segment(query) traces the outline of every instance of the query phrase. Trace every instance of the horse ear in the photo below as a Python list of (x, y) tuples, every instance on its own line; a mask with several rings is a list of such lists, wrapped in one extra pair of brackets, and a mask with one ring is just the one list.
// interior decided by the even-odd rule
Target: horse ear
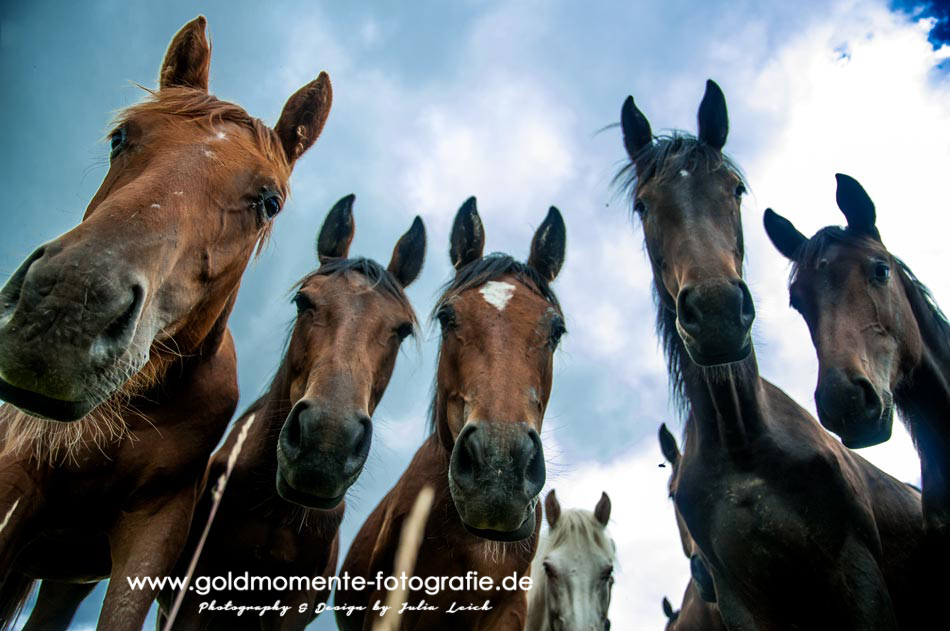
[(839, 208), (847, 218), (848, 228), (859, 233), (874, 237), (879, 239), (879, 233), (876, 227), (876, 213), (874, 205), (868, 194), (858, 181), (847, 175), (839, 173), (835, 176), (837, 181), (836, 200)]
[(340, 199), (332, 208), (325, 219), (317, 240), (317, 251), (319, 262), (324, 263), (331, 259), (339, 259), (346, 258), (351, 243), (355, 233), (355, 224), (352, 212), (355, 196), (351, 194)]
[(556, 278), (564, 262), (566, 246), (566, 228), (561, 213), (556, 207), (551, 206), (545, 219), (537, 230), (532, 241), (528, 265), (540, 273), (546, 281), (551, 282)]
[(773, 211), (771, 208), (766, 208), (763, 219), (766, 232), (771, 241), (778, 251), (787, 258), (793, 261), (797, 261), (800, 248), (808, 241), (807, 237), (797, 230), (789, 220)]
[(211, 53), (211, 47), (205, 33), (206, 19), (202, 14), (193, 20), (184, 25), (173, 38), (169, 45), (160, 70), (159, 83), (160, 89), (179, 87), (208, 91)]
[(288, 162), (292, 165), (313, 145), (321, 133), (327, 119), (332, 103), (332, 86), (326, 72), (321, 72), (317, 78), (301, 88), (289, 98), (274, 129), (282, 144)]
[(481, 258), (484, 247), (484, 233), (483, 226), (477, 211), (476, 199), (474, 196), (466, 200), (460, 208), (455, 217), (450, 238), (450, 260), (457, 271), (471, 262)]
[(597, 520), (602, 526), (606, 526), (609, 520), (611, 511), (611, 502), (609, 497), (604, 491), (594, 510), (594, 515)]
[(623, 133), (624, 144), (629, 157), (633, 160), (639, 151), (652, 142), (652, 133), (649, 122), (644, 115), (637, 107), (632, 96), (628, 96), (623, 103), (621, 115), (621, 125)]
[(402, 287), (406, 287), (416, 279), (422, 267), (426, 249), (426, 234), (423, 222), (420, 217), (416, 216), (410, 228), (400, 239), (394, 248), (391, 260), (388, 266), (388, 271), (394, 275)]
[(710, 79), (706, 82), (706, 90), (698, 111), (698, 138), (717, 150), (721, 150), (726, 142), (729, 126), (727, 109), (724, 95), (720, 87)]
[(662, 600), (662, 608), (664, 613), (668, 619), (672, 620), (674, 617), (674, 611), (672, 606), (668, 599), (664, 596)]
[(680, 456), (680, 452), (675, 438), (663, 422), (660, 427), (658, 435), (662, 453), (665, 459), (672, 465), (676, 465)]
[(553, 530), (556, 526), (561, 514), (561, 507), (556, 496), (555, 490), (552, 489), (545, 498), (544, 507), (544, 512), (550, 528)]

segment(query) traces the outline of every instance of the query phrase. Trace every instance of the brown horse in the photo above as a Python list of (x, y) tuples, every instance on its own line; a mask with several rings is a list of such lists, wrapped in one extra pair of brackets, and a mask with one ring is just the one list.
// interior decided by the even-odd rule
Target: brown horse
[(750, 334), (755, 308), (741, 274), (743, 255), (740, 203), (745, 187), (739, 171), (722, 152), (729, 128), (725, 100), (718, 86), (709, 80), (699, 111), (698, 137), (679, 133), (654, 139), (648, 122), (629, 96), (621, 110), (624, 140), (631, 162), (620, 175), (631, 190), (634, 210), (642, 222), (657, 300), (658, 330), (666, 352), (672, 387), (687, 414), (685, 447), (679, 466), (675, 502), (712, 578), (722, 618), (729, 629), (865, 629), (926, 628), (922, 576), (916, 564), (922, 541), (919, 495), (839, 444), (783, 392), (759, 376)]
[[(212, 484), (225, 472), (239, 432), (249, 423), (246, 444), (236, 462), (195, 571), (195, 577), (210, 577), (245, 574), (276, 579), (300, 576), (333, 576), (337, 568), (338, 531), (344, 510), (343, 496), (359, 475), (368, 453), (372, 435), (371, 417), (388, 384), (402, 341), (413, 333), (416, 320), (404, 290), (420, 273), (425, 251), (425, 231), (420, 217), (396, 245), (388, 269), (367, 258), (347, 258), (355, 227), (352, 213), (353, 195), (341, 199), (328, 214), (316, 244), (320, 267), (301, 281), (295, 299), (298, 312), (283, 361), (266, 393), (244, 413), (212, 459), (206, 480)], [(330, 590), (315, 589), (312, 584), (308, 588), (243, 591), (215, 591), (205, 596), (188, 589), (173, 629), (302, 629), (316, 617), (315, 606), (326, 602)], [(269, 606), (278, 600), (290, 609), (286, 615), (201, 611), (200, 604), (214, 599), (220, 604), (231, 601), (237, 606)], [(207, 488), (196, 512), (192, 538), (179, 565), (187, 565), (212, 504), (212, 488)]]
[(847, 228), (825, 227), (809, 240), (788, 221), (768, 208), (765, 213), (765, 229), (778, 250), (794, 262), (790, 283), (791, 306), (801, 313), (809, 327), (819, 360), (819, 376), (815, 396), (819, 417), (824, 426), (840, 436), (846, 445), (856, 447), (879, 444), (890, 438), (895, 404), (907, 422), (921, 458), (924, 518), (927, 528), (950, 546), (950, 325), (931, 294), (902, 261), (887, 251), (877, 230), (874, 204), (859, 183), (848, 175), (837, 174), (837, 204), (847, 219)]
[[(565, 254), (565, 227), (559, 211), (552, 208), (534, 236), (527, 265), (500, 253), (483, 258), (484, 233), (473, 197), (460, 208), (452, 229), (450, 253), (456, 274), (434, 309), (443, 330), (432, 410), (433, 430), (393, 489), (382, 500), (360, 530), (341, 569), (344, 575), (364, 577), (373, 583), (363, 591), (351, 586), (338, 590), (334, 605), (369, 608), (351, 613), (336, 610), (338, 627), (347, 631), (369, 630), (378, 617), (373, 607), (389, 589), (377, 580), (392, 573), (400, 529), (419, 491), (428, 484), (436, 491), (414, 575), (426, 585), (411, 585), (410, 607), (400, 618), (400, 630), (519, 631), (524, 628), (527, 605), (524, 583), (513, 585), (528, 575), (537, 544), (541, 517), (536, 500), (545, 480), (545, 466), (539, 432), (551, 389), (554, 352), (565, 329), (558, 301), (548, 285), (557, 277)], [(457, 586), (432, 587), (439, 577), (452, 577)], [(474, 571), (478, 584), (471, 582)]]
[(112, 577), (99, 620), (100, 630), (140, 629), (157, 589), (133, 589), (125, 577), (168, 575), (186, 540), (200, 482), (211, 453), (225, 431), (238, 399), (234, 347), (227, 324), (245, 266), (267, 235), (288, 194), (288, 179), (295, 161), (317, 140), (332, 102), (329, 79), (324, 73), (289, 99), (274, 130), (207, 92), (210, 52), (203, 17), (197, 17), (174, 36), (160, 70), (160, 87), (148, 100), (125, 111), (111, 135), (111, 165), (81, 224), (32, 253), (0, 291), (0, 396), (10, 404), (2, 408), (0, 471), (0, 626), (8, 626), (35, 578), (85, 583), (87, 591), (97, 580)]
[[(685, 523), (674, 503), (674, 510), (682, 547), (685, 555), (690, 561), (691, 572), (692, 576), (685, 590), (682, 603), (679, 610), (674, 612), (668, 600), (663, 597), (663, 609), (668, 618), (667, 631), (682, 631), (695, 630), (716, 631), (725, 628), (716, 603), (715, 588), (711, 577), (701, 557), (701, 552), (689, 533)], [(668, 492), (671, 500), (675, 497), (678, 482), (679, 466), (681, 454), (676, 439), (662, 423), (658, 435), (662, 453), (671, 466), (671, 474), (668, 485)]]

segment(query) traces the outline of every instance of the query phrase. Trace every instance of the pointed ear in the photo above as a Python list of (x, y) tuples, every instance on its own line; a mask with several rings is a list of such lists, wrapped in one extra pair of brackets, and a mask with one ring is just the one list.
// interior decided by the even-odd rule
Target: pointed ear
[(292, 165), (313, 145), (321, 133), (328, 116), (332, 102), (332, 87), (329, 77), (324, 71), (315, 80), (304, 86), (289, 98), (274, 129), (281, 141), (288, 162)]
[(544, 512), (550, 528), (554, 529), (556, 526), (561, 514), (561, 507), (555, 493), (555, 490), (552, 489), (545, 498), (544, 507)]
[(676, 465), (680, 456), (680, 452), (675, 438), (663, 422), (660, 427), (658, 435), (662, 453), (665, 459), (672, 465)]
[(546, 281), (551, 282), (556, 278), (564, 262), (566, 246), (566, 228), (561, 214), (558, 208), (551, 206), (545, 219), (537, 230), (532, 241), (528, 265), (536, 270)]
[(205, 32), (206, 18), (200, 15), (193, 20), (184, 25), (173, 38), (168, 48), (160, 70), (159, 83), (160, 90), (175, 87), (196, 89), (204, 91), (208, 90), (211, 53), (211, 48)]
[(718, 85), (710, 79), (706, 84), (706, 90), (698, 111), (698, 139), (720, 151), (726, 142), (729, 126), (727, 109), (725, 99), (722, 91)]
[(672, 606), (668, 599), (664, 596), (662, 600), (662, 608), (665, 615), (668, 619), (672, 620), (675, 614)]
[(856, 232), (880, 239), (879, 233), (876, 227), (876, 213), (874, 205), (868, 194), (857, 180), (847, 175), (839, 173), (835, 175), (837, 182), (836, 201), (840, 209), (847, 218), (848, 228)]
[(606, 527), (610, 517), (611, 509), (611, 502), (609, 497), (604, 491), (594, 510), (594, 515), (597, 520), (602, 526)]
[(652, 133), (649, 122), (643, 114), (636, 106), (632, 96), (628, 96), (622, 105), (621, 122), (625, 147), (630, 158), (634, 159), (639, 151), (652, 142)]
[(484, 247), (484, 233), (482, 223), (478, 214), (475, 197), (470, 197), (460, 208), (455, 217), (450, 238), (450, 259), (455, 269), (459, 270), (470, 262), (481, 259)]
[(355, 223), (353, 218), (352, 209), (356, 195), (350, 194), (340, 199), (329, 212), (324, 222), (318, 237), (317, 244), (318, 259), (321, 264), (332, 259), (346, 258), (351, 243), (355, 233)]
[(426, 249), (426, 234), (423, 222), (420, 217), (416, 216), (410, 228), (400, 239), (394, 248), (391, 260), (388, 266), (388, 271), (392, 273), (402, 286), (406, 287), (416, 279), (422, 267)]
[(766, 232), (772, 243), (781, 254), (791, 261), (797, 261), (800, 248), (808, 241), (807, 237), (797, 230), (789, 220), (773, 211), (771, 208), (766, 208), (763, 219)]

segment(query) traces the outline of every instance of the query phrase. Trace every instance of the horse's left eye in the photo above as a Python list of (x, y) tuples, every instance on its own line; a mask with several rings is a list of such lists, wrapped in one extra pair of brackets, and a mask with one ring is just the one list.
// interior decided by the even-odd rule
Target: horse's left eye
[(402, 341), (408, 337), (413, 333), (413, 327), (411, 323), (404, 323), (395, 329), (395, 334), (400, 341)]
[(603, 570), (602, 576), (602, 580), (607, 581), (611, 580), (613, 577), (613, 573), (614, 569), (612, 566)]
[(879, 282), (885, 282), (889, 279), (890, 275), (890, 266), (886, 263), (882, 261), (877, 261), (874, 266), (874, 279)]
[(740, 199), (747, 192), (746, 187), (741, 183), (737, 185), (737, 186), (734, 192), (735, 198)]
[(556, 349), (562, 337), (566, 332), (566, 327), (564, 323), (560, 318), (556, 318), (552, 323), (550, 337), (550, 344), (552, 349)]
[(113, 132), (110, 137), (110, 160), (115, 158), (125, 146), (127, 139), (127, 133), (124, 127), (120, 127)]
[(265, 219), (270, 220), (274, 218), (281, 210), (281, 200), (279, 195), (275, 193), (263, 193), (259, 202), (260, 209)]

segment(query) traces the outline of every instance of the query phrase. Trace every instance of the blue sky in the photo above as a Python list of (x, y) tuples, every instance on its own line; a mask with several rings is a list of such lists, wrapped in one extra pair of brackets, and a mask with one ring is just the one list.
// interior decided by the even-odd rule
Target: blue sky
[[(132, 3), (123, 1), (3, 3), (0, 21), (0, 140), (6, 220), (0, 234), (0, 279), (11, 273), (30, 250), (74, 226), (105, 172), (109, 123), (113, 113), (143, 97), (132, 82), (152, 87), (170, 36), (197, 13), (206, 14), (213, 43), (211, 90), (272, 124), (289, 95), (324, 69), (332, 76), (335, 101), (322, 138), (294, 170), (291, 201), (278, 219), (271, 244), (247, 272), (231, 325), (237, 342), (242, 406), (260, 394), (276, 365), (292, 310), (287, 290), (315, 265), (313, 239), (327, 210), (341, 196), (355, 192), (357, 233), (351, 252), (386, 261), (397, 238), (420, 213), (429, 232), (429, 253), (420, 279), (407, 292), (420, 315), (428, 314), (439, 286), (449, 278), (448, 229), (455, 211), (468, 195), (477, 195), (489, 249), (526, 257), (531, 236), (552, 203), (562, 209), (568, 228), (568, 257), (556, 286), (570, 328), (557, 359), (554, 391), (543, 432), (550, 482), (565, 506), (593, 507), (602, 489), (612, 494), (620, 567), (611, 616), (619, 629), (657, 629), (663, 622), (660, 597), (678, 601), (688, 576), (665, 491), (666, 475), (654, 437), (659, 422), (677, 423), (668, 404), (665, 369), (654, 339), (649, 270), (638, 231), (609, 182), (625, 156), (615, 123), (624, 97), (632, 93), (655, 128), (693, 128), (706, 77), (719, 81), (729, 104), (732, 130), (726, 148), (745, 170), (752, 188), (744, 207), (748, 279), (757, 303), (756, 342), (762, 373), (812, 410), (816, 363), (805, 325), (787, 306), (785, 261), (768, 245), (760, 221), (767, 205), (794, 219), (805, 233), (842, 220), (834, 205), (834, 173), (841, 170), (860, 179), (878, 204), (879, 226), (890, 249), (905, 259), (947, 309), (950, 293), (945, 267), (946, 168), (950, 161), (950, 86), (946, 73), (947, 5), (865, 0), (790, 2), (567, 2), (470, 2), (365, 3), (281, 2)], [(377, 415), (371, 461), (349, 497), (343, 548), (423, 440), (438, 334), (428, 328), (419, 352), (407, 344)], [(890, 444), (863, 453), (902, 480), (917, 480), (917, 460), (905, 433), (898, 431)], [(76, 628), (95, 624), (101, 590), (83, 605)], [(330, 618), (320, 618), (314, 629), (332, 629)]]

